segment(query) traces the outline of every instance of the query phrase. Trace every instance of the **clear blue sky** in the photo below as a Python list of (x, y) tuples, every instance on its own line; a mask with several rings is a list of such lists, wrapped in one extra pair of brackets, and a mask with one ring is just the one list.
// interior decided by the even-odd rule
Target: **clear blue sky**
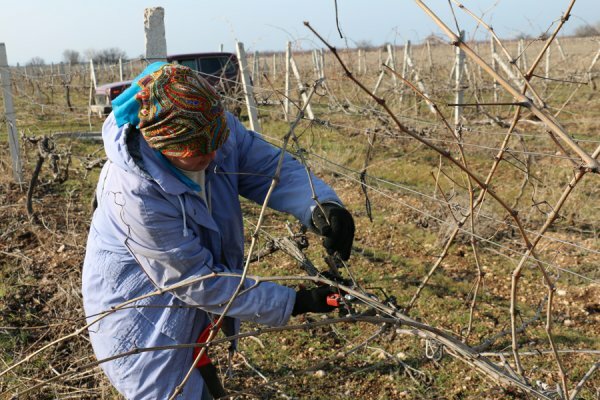
[[(336, 29), (334, 0), (304, 0), (300, 1), (270, 0), (245, 1), (241, 0), (153, 0), (14, 0), (5, 2), (0, 13), (0, 41), (6, 44), (9, 64), (26, 63), (34, 57), (41, 57), (48, 63), (61, 61), (64, 49), (76, 50), (83, 54), (89, 49), (99, 50), (114, 47), (123, 49), (131, 59), (144, 53), (143, 11), (146, 7), (161, 6), (165, 8), (165, 21), (168, 53), (216, 51), (222, 43), (226, 51), (234, 51), (236, 40), (244, 42), (247, 51), (283, 50), (287, 40), (296, 41), (296, 47), (306, 49), (322, 47), (301, 23), (306, 19), (337, 47), (352, 46), (359, 41), (368, 41), (375, 45), (391, 42), (400, 44), (408, 39), (416, 41), (439, 31), (430, 19), (410, 0), (338, 0), (339, 23), (345, 38), (341, 40)], [(535, 36), (546, 29), (559, 18), (568, 5), (569, 0), (463, 0), (463, 4), (479, 14), (485, 13), (484, 19), (492, 25), (501, 37), (510, 38), (522, 32)], [(600, 21), (600, 0), (578, 0), (566, 30), (567, 34), (586, 22), (593, 23)], [(435, 4), (435, 8), (450, 26), (454, 26), (447, 0), (429, 0), (430, 7)], [(471, 19), (460, 10), (456, 10), (461, 28), (471, 35), (475, 28)]]

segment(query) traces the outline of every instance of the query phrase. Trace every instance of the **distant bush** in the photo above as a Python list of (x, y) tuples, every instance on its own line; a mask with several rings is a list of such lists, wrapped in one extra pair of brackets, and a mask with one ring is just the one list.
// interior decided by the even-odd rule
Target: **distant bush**
[(376, 48), (377, 47), (373, 45), (371, 41), (367, 40), (359, 40), (355, 42), (356, 46), (357, 49), (368, 50), (372, 50)]
[(521, 40), (521, 39), (525, 40), (529, 40), (533, 38), (532, 37), (530, 34), (523, 32), (519, 32), (515, 37), (516, 40)]
[(574, 34), (574, 35), (578, 37), (582, 37), (599, 36), (600, 34), (600, 23), (596, 23), (595, 25), (591, 25), (587, 24), (579, 27), (575, 29)]

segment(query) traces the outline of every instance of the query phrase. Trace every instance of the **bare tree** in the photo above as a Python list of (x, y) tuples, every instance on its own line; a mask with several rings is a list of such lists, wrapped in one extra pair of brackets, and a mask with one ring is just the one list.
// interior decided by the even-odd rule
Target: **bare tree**
[(63, 55), (63, 59), (65, 63), (75, 65), (73, 64), (78, 64), (82, 62), (82, 57), (80, 53), (78, 51), (74, 50), (66, 49), (68, 50), (64, 50)]
[(93, 60), (95, 64), (111, 64), (118, 63), (119, 59), (123, 59), (127, 58), (126, 52), (118, 48), (114, 47), (101, 50), (97, 50), (91, 49), (86, 51), (87, 58)]
[(34, 57), (29, 60), (26, 65), (31, 66), (37, 66), (35, 67), (43, 66), (46, 64), (43, 58), (39, 57)]

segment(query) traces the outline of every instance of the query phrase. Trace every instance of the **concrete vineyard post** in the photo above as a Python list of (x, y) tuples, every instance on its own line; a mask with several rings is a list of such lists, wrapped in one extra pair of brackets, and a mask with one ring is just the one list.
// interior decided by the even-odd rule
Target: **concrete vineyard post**
[(250, 129), (256, 131), (260, 132), (260, 126), (258, 118), (258, 108), (254, 96), (253, 87), (251, 83), (249, 69), (246, 55), (243, 43), (241, 42), (237, 42), (237, 55), (240, 63), (242, 83), (249, 117)]
[[(394, 49), (391, 44), (387, 45), (388, 56), (388, 60), (387, 64), (394, 70), (396, 70), (395, 63), (395, 56)], [(392, 77), (394, 85), (394, 90), (397, 86), (397, 78), (395, 74)]]
[[(403, 63), (402, 67), (401, 76), (404, 79), (408, 79), (407, 75), (408, 73), (408, 67), (410, 55), (411, 48), (411, 44), (410, 40), (407, 40), (404, 48), (403, 59)], [(404, 99), (404, 87), (403, 87), (400, 93), (400, 104), (402, 104)], [(395, 74), (393, 75), (394, 81), (394, 86), (396, 86), (396, 76)], [(391, 67), (395, 70), (394, 66)]]
[(546, 51), (545, 68), (545, 72), (544, 77), (545, 75), (544, 88), (544, 92), (545, 96), (547, 94), (548, 86), (548, 79), (550, 74), (551, 56), (551, 47), (548, 47)]
[[(456, 47), (455, 60), (456, 64), (455, 73), (455, 103), (456, 105), (454, 111), (454, 124), (456, 132), (460, 131), (461, 118), (462, 114), (462, 107), (459, 105), (463, 103), (464, 97), (464, 90), (462, 86), (462, 82), (464, 69), (465, 59), (465, 55), (460, 47)], [(463, 41), (465, 37), (465, 32), (461, 30), (460, 35), (460, 40)]]
[(289, 110), (291, 90), (290, 74), (291, 46), (291, 42), (288, 41), (286, 45), (285, 64), (285, 88), (284, 105), (284, 109), (285, 117), (286, 121), (289, 121)]
[(144, 22), (145, 44), (145, 56), (148, 63), (159, 61), (166, 61), (167, 53), (167, 49), (165, 33), (164, 16), (164, 8), (160, 7), (152, 7), (144, 9)]
[(293, 73), (297, 80), (299, 89), (303, 103), (305, 106), (308, 117), (310, 120), (314, 120), (314, 115), (311, 107), (309, 101), (307, 94), (307, 88), (305, 87), (295, 61), (292, 56), (290, 59), (290, 65)]
[(259, 85), (260, 87), (260, 62), (259, 55), (258, 51), (255, 51), (253, 56), (252, 73), (252, 79), (253, 85)]
[(16, 127), (16, 114), (14, 110), (11, 88), (11, 82), (10, 71), (7, 60), (6, 48), (4, 43), (0, 43), (0, 80), (2, 84), (2, 89), (4, 102), (5, 116), (7, 126), (9, 146), (12, 160), (13, 177), (18, 184), (23, 184), (23, 179), (22, 164), (20, 154), (17, 128)]

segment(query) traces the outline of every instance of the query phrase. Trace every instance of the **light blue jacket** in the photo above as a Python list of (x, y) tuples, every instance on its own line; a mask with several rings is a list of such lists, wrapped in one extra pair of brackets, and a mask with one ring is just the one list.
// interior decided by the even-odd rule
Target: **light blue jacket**
[[(248, 130), (231, 114), (227, 114), (230, 136), (206, 171), (206, 189), (210, 210), (199, 195), (177, 177), (147, 144), (139, 132), (127, 124), (119, 128), (112, 113), (103, 124), (103, 138), (108, 160), (101, 172), (96, 193), (98, 204), (91, 225), (83, 271), (83, 297), (88, 323), (98, 314), (126, 301), (191, 278), (223, 271), (241, 272), (244, 261), (244, 235), (239, 195), (262, 204), (275, 172), (280, 151), (262, 140), (258, 134)], [(89, 328), (90, 337), (97, 358), (101, 359), (137, 348), (193, 343), (208, 323), (207, 312), (220, 313), (239, 283), (239, 278), (220, 277), (211, 279), (136, 302), (137, 306), (114, 312)], [(192, 364), (192, 349), (179, 349), (146, 352), (119, 358), (101, 365), (115, 387), (127, 398), (144, 399), (166, 399), (172, 393)], [(277, 327), (288, 323), (295, 299), (295, 290), (272, 283), (262, 283), (235, 300), (228, 316)], [(286, 154), (279, 182), (269, 202), (270, 207), (293, 215), (309, 227), (311, 210), (314, 205), (306, 171), (300, 163)], [(196, 369), (180, 397), (198, 399), (203, 389), (203, 380)], [(340, 202), (334, 191), (320, 180), (312, 177), (319, 200)], [(250, 287), (255, 281), (247, 280), (244, 287)]]

